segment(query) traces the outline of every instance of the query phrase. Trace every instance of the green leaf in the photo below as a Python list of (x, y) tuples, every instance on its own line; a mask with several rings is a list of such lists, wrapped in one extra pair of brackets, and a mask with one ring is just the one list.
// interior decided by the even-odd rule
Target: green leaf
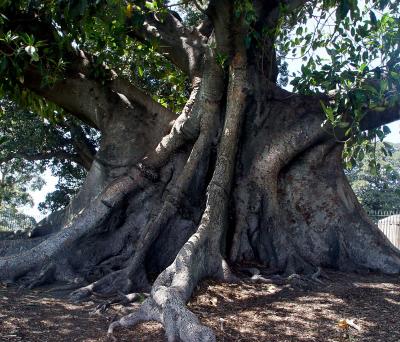
[(39, 55), (35, 52), (32, 56), (31, 61), (38, 62), (39, 60)]
[(387, 135), (391, 133), (391, 131), (389, 127), (385, 125), (383, 127), (383, 131), (385, 135)]
[(4, 57), (1, 59), (0, 66), (0, 74), (7, 70), (7, 68), (8, 62), (6, 57)]
[(145, 7), (150, 10), (153, 11), (157, 10), (158, 6), (157, 2), (155, 1), (146, 1), (145, 3)]
[(377, 24), (377, 19), (375, 13), (371, 10), (369, 14), (370, 16), (370, 18), (372, 25), (376, 26)]
[(377, 89), (370, 85), (366, 84), (365, 85), (364, 83), (363, 88), (376, 95), (380, 94), (379, 93)]
[(377, 129), (376, 134), (380, 140), (380, 141), (384, 141), (383, 140), (385, 136), (384, 132), (380, 130), (378, 130)]
[(337, 22), (344, 19), (347, 15), (350, 9), (350, 4), (348, 0), (340, 0), (339, 6), (337, 10), (336, 15)]
[(332, 123), (334, 122), (334, 113), (332, 108), (330, 107), (326, 107), (324, 103), (321, 100), (320, 102), (322, 107), (324, 112), (325, 112), (326, 115), (328, 120)]
[(367, 66), (367, 64), (366, 63), (362, 63), (362, 64), (359, 69), (358, 71), (361, 73), (363, 73), (363, 72)]
[(390, 0), (379, 0), (379, 8), (380, 10), (384, 10), (387, 5), (388, 5), (389, 1)]
[(369, 169), (369, 172), (373, 175), (377, 175), (377, 166), (375, 160), (371, 160), (368, 165)]
[(360, 150), (357, 156), (360, 161), (364, 159), (365, 154), (363, 149), (360, 149)]

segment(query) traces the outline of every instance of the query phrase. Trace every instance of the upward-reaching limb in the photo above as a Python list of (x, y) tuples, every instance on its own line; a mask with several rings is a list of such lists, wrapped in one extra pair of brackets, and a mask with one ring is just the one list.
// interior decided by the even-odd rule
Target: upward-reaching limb
[(192, 78), (199, 75), (200, 70), (199, 67), (201, 55), (203, 54), (205, 41), (203, 36), (196, 28), (190, 29), (186, 27), (179, 18), (178, 18), (167, 9), (162, 14), (158, 14), (142, 9), (146, 12), (143, 25), (135, 26), (131, 24), (129, 19), (127, 20), (128, 30), (130, 36), (140, 40), (149, 42), (153, 41), (157, 41), (157, 50), (161, 53), (179, 68)]

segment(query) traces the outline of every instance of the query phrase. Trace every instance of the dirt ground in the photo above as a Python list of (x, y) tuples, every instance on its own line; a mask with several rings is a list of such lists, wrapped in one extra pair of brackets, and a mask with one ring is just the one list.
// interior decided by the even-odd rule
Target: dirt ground
[[(238, 284), (221, 284), (210, 281), (203, 282), (196, 292), (189, 304), (190, 309), (198, 315), (203, 323), (213, 328), (217, 335), (218, 341), (280, 341), (349, 341), (400, 342), (400, 278), (378, 275), (361, 275), (328, 272), (329, 280), (323, 285), (306, 289), (286, 285), (256, 284), (248, 281)], [(98, 299), (77, 305), (71, 303), (67, 300), (43, 291), (31, 291), (1, 286), (0, 291), (0, 342), (22, 341), (27, 342), (107, 341), (106, 332), (109, 323), (122, 315), (135, 309), (139, 304), (132, 304), (128, 307), (114, 305), (103, 314), (93, 313), (94, 309), (101, 301)], [(164, 333), (159, 323), (146, 323), (131, 329), (118, 330), (116, 336), (118, 341), (144, 341), (153, 342), (164, 341)], [(341, 329), (338, 323), (343, 319), (352, 320), (360, 329)]]

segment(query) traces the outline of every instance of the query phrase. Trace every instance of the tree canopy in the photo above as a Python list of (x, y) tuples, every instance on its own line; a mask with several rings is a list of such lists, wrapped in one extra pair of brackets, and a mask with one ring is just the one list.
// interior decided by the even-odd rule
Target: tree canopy
[[(51, 1), (3, 0), (0, 7), (0, 87), (3, 95), (26, 110), (17, 117), (26, 118), (35, 114), (42, 118), (37, 127), (51, 123), (51, 149), (34, 142), (28, 152), (23, 146), (11, 156), (61, 153), (74, 167), (79, 164), (88, 171), (80, 189), (67, 207), (54, 213), (36, 227), (28, 239), (0, 241), (0, 279), (33, 287), (60, 281), (79, 288), (71, 293), (71, 299), (78, 301), (95, 294), (109, 295), (143, 292), (151, 293), (137, 311), (110, 324), (108, 333), (149, 319), (163, 323), (169, 341), (215, 341), (215, 336), (185, 305), (199, 281), (208, 277), (229, 282), (236, 280), (233, 270), (252, 265), (261, 265), (285, 281), (318, 282), (321, 267), (350, 271), (370, 270), (392, 274), (400, 274), (400, 254), (366, 216), (343, 171), (343, 159), (349, 168), (364, 158), (389, 131), (385, 125), (400, 118), (400, 57), (400, 12), (397, 0), (364, 1), (348, 0), (191, 0), (179, 3), (160, 0), (147, 1), (95, 0)], [(246, 267), (254, 280), (267, 281), (259, 269)], [(292, 64), (298, 65), (299, 73), (291, 74)], [(294, 91), (282, 88), (288, 81)]]
[[(182, 109), (188, 95), (187, 72), (194, 72), (189, 60), (181, 60), (185, 54), (174, 44), (175, 50), (166, 47), (172, 37), (152, 26), (143, 26), (150, 16), (169, 23), (168, 8), (175, 8), (183, 14), (183, 20), (177, 12), (173, 12), (176, 30), (183, 30), (182, 20), (187, 25), (204, 25), (205, 17), (201, 2), (186, 1), (176, 4), (161, 0), (128, 2), (118, 0), (110, 1), (77, 1), (42, 2), (32, 1), (3, 1), (1, 16), (1, 55), (2, 91), (14, 94), (14, 99), (34, 107), (37, 112), (53, 117), (54, 107), (51, 102), (61, 105), (56, 99), (38, 97), (29, 90), (44, 89), (65, 78), (70, 72), (79, 71), (91, 79), (106, 83), (118, 76), (129, 80), (152, 94), (153, 98), (176, 112)], [(398, 103), (399, 68), (398, 21), (399, 12), (397, 1), (366, 1), (361, 5), (355, 0), (304, 1), (300, 4), (295, 3), (281, 4), (274, 15), (280, 19), (275, 26), (269, 27), (268, 19), (262, 23), (256, 22), (256, 7), (248, 0), (236, 1), (236, 15), (244, 14), (250, 29), (245, 38), (246, 46), (256, 45), (261, 51), (271, 49), (265, 43), (265, 36), (275, 37), (275, 47), (283, 76), (286, 63), (302, 63), (301, 71), (291, 80), (295, 90), (304, 93), (322, 93), (330, 96), (331, 104), (325, 103), (326, 120), (334, 127), (346, 128), (345, 136), (369, 139), (377, 133), (380, 137), (388, 131), (375, 128), (372, 133), (360, 133), (367, 127), (359, 126), (366, 108), (384, 113), (386, 108)], [(215, 57), (223, 67), (228, 57), (222, 52), (217, 52)], [(79, 51), (85, 51), (85, 62), (78, 59)], [(353, 155), (348, 155), (346, 160), (350, 162)], [(35, 83), (28, 78), (35, 76)]]

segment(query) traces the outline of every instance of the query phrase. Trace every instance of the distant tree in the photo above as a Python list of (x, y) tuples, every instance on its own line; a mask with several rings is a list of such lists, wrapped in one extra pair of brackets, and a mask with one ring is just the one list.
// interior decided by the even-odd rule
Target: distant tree
[(55, 192), (48, 194), (45, 202), (40, 204), (40, 209), (45, 212), (57, 210), (66, 206), (79, 189), (93, 160), (97, 145), (97, 131), (84, 125), (77, 120), (53, 111), (52, 116), (42, 117), (32, 111), (24, 110), (14, 102), (3, 98), (0, 103), (0, 207), (15, 208), (33, 204), (29, 192), (41, 189), (45, 182), (42, 176), (45, 169), (50, 169), (53, 175), (59, 179)]
[(0, 232), (14, 232), (22, 231), (26, 232), (26, 231), (31, 229), (35, 226), (36, 222), (34, 218), (30, 216), (17, 211), (15, 208), (7, 207), (0, 207)]
[(21, 159), (12, 163), (0, 163), (0, 208), (15, 208), (27, 205), (32, 205), (33, 203), (31, 197), (28, 192), (39, 189), (43, 186), (44, 182), (40, 175), (43, 171), (43, 167), (40, 164), (27, 162)]
[(368, 210), (393, 210), (400, 209), (400, 145), (396, 144), (378, 143), (376, 147), (376, 154), (368, 154), (360, 163), (360, 164), (347, 173), (353, 189), (361, 203)]

